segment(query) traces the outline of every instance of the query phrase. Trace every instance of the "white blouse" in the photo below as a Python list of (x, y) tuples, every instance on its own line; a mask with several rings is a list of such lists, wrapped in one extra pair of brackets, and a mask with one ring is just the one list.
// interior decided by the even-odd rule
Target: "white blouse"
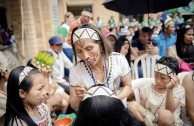
[[(121, 85), (120, 86), (121, 78), (122, 78), (129, 74), (131, 70), (128, 63), (126, 59), (122, 54), (114, 52), (112, 52), (109, 57), (108, 60), (109, 66), (107, 74), (107, 78), (104, 84), (112, 90), (113, 90), (116, 88), (118, 90), (120, 89)], [(84, 84), (85, 88), (88, 89), (96, 84), (100, 84), (101, 83), (97, 80), (96, 79), (94, 83), (94, 80), (92, 76), (92, 73), (87, 65), (87, 64), (84, 63), (84, 61), (79, 61), (77, 65), (73, 66), (70, 73), (70, 85), (72, 86), (76, 86), (78, 83), (83, 84)]]

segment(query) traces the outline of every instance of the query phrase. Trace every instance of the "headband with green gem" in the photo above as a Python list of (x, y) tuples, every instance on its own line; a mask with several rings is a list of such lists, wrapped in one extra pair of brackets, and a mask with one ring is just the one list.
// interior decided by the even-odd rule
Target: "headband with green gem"
[(158, 63), (157, 63), (154, 70), (155, 72), (159, 72), (168, 76), (175, 76), (176, 74), (172, 69), (165, 65)]
[(77, 43), (77, 40), (82, 39), (87, 39), (88, 38), (94, 40), (100, 40), (100, 38), (98, 34), (94, 29), (88, 28), (79, 28), (81, 29), (77, 29), (73, 34), (73, 40), (72, 38), (73, 42), (74, 45), (76, 41)]

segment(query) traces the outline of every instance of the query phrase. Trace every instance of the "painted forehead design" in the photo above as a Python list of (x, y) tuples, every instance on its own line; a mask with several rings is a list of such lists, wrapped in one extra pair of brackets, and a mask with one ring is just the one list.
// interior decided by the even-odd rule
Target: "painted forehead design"
[(158, 63), (157, 63), (154, 70), (155, 72), (159, 72), (168, 76), (173, 76), (177, 74), (168, 67), (168, 66)]
[(90, 28), (80, 28), (82, 29), (77, 29), (73, 34), (73, 40), (72, 38), (73, 42), (74, 45), (76, 41), (77, 43), (77, 40), (82, 39), (87, 39), (88, 38), (94, 40), (100, 40), (100, 38), (97, 32), (94, 30)]

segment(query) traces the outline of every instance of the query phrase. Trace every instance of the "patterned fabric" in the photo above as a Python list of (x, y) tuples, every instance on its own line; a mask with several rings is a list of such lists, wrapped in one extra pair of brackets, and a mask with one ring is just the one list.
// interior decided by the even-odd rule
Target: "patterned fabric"
[[(145, 124), (148, 125), (156, 125), (155, 120), (158, 120), (158, 110), (165, 109), (166, 98), (166, 94), (161, 94), (155, 91), (154, 86), (154, 84), (150, 83), (151, 84), (147, 84), (141, 88), (140, 89), (140, 94), (141, 98), (145, 99), (146, 100), (146, 104), (145, 108), (147, 111), (147, 115), (150, 116), (145, 119), (150, 119), (152, 120), (147, 122), (151, 122), (154, 124)], [(184, 106), (185, 104), (185, 92), (183, 87), (179, 85), (177, 85), (177, 86), (173, 88), (173, 95), (174, 99), (179, 101), (180, 103), (180, 104), (174, 112), (173, 115), (175, 116), (175, 120), (176, 126), (181, 126), (183, 125), (183, 121), (180, 118), (180, 112), (181, 106)], [(153, 114), (156, 113), (155, 115)], [(163, 100), (164, 98), (164, 102)], [(144, 115), (146, 115), (145, 113)]]
[[(50, 111), (48, 107), (43, 103), (41, 105), (37, 106), (38, 110), (41, 115), (40, 117), (31, 117), (34, 122), (39, 126), (52, 126), (51, 122)], [(13, 124), (13, 126), (27, 126), (27, 125), (22, 119), (21, 121), (18, 119), (16, 119)]]
[(116, 97), (112, 91), (108, 88), (104, 86), (95, 86), (97, 87), (93, 87), (88, 90), (85, 95), (83, 99), (84, 100), (91, 97), (102, 95), (112, 97)]
[(100, 40), (100, 37), (99, 37), (97, 32), (94, 30), (90, 28), (82, 28), (77, 30), (76, 30), (73, 35), (73, 42), (74, 44), (77, 40), (81, 39), (85, 38), (83, 39), (89, 38), (93, 40)]
[(50, 112), (48, 108), (45, 104), (41, 104), (40, 106), (37, 106), (38, 110), (40, 114), (40, 117), (32, 117), (32, 116), (30, 117), (34, 120), (32, 121), (36, 121), (34, 122), (39, 126), (51, 126)]
[(42, 71), (51, 71), (52, 70), (52, 66), (49, 66), (38, 61), (34, 59), (32, 59), (32, 64), (38, 68)]
[[(104, 84), (108, 87), (113, 91), (115, 89), (120, 90), (121, 86), (120, 87), (121, 78), (125, 77), (126, 76), (130, 73), (131, 69), (126, 59), (122, 54), (114, 52), (112, 52), (108, 59), (108, 64), (109, 62), (108, 68), (107, 79), (108, 85), (105, 80), (105, 82), (101, 82), (97, 80), (96, 79), (96, 84)], [(91, 74), (89, 69), (88, 68), (87, 64), (86, 64), (82, 61), (80, 61), (77, 65), (72, 67), (70, 74), (70, 82), (71, 86), (75, 87), (78, 83), (83, 84), (84, 84), (85, 88), (88, 89), (92, 86), (95, 85)]]
[(173, 76), (177, 74), (168, 67), (168, 66), (161, 64), (157, 63), (155, 67), (154, 71), (159, 72), (168, 76)]

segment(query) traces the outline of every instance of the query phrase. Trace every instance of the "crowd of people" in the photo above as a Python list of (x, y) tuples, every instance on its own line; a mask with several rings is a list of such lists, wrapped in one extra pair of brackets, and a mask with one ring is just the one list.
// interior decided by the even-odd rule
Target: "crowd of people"
[[(11, 126), (51, 126), (55, 124), (50, 118), (61, 113), (76, 113), (77, 117), (74, 126), (102, 126), (106, 125), (117, 126), (126, 126), (130, 125), (139, 126), (152, 126), (156, 125), (161, 126), (192, 126), (194, 123), (194, 101), (191, 99), (194, 94), (194, 81), (193, 77), (194, 61), (194, 47), (193, 43), (194, 39), (194, 25), (184, 22), (180, 15), (171, 17), (169, 16), (158, 17), (154, 20), (151, 16), (148, 23), (145, 19), (141, 24), (133, 18), (129, 23), (129, 19), (123, 16), (120, 26), (116, 26), (113, 15), (108, 22), (109, 25), (105, 27), (99, 16), (95, 23), (90, 19), (93, 17), (91, 8), (85, 8), (81, 14), (75, 21), (73, 13), (67, 12), (64, 17), (64, 21), (60, 27), (58, 36), (51, 36), (48, 41), (50, 49), (38, 52), (35, 57), (32, 57), (25, 66), (15, 65), (14, 68), (9, 64), (10, 60), (4, 52), (6, 45), (3, 38), (0, 54), (0, 125)], [(155, 83), (149, 83), (139, 88), (141, 99), (140, 103), (130, 100), (133, 93), (131, 80), (135, 78), (130, 77), (132, 72), (131, 63), (144, 54), (155, 55), (162, 56), (155, 65), (154, 74)], [(140, 62), (138, 65), (139, 76), (143, 78), (141, 66)], [(10, 40), (11, 44), (16, 43)]]

